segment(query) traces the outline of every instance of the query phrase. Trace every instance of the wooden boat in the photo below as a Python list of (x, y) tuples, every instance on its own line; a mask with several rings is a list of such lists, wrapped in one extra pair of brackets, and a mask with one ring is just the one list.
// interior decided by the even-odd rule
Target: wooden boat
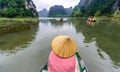
[(92, 21), (88, 20), (86, 21), (92, 22), (96, 22), (96, 20), (90, 20)]
[[(81, 72), (88, 72), (88, 70), (86, 66), (85, 65), (84, 61), (83, 60), (78, 53), (77, 51), (75, 55), (79, 64), (78, 64), (80, 68), (79, 67), (80, 71)], [(48, 67), (47, 62), (42, 69), (41, 68), (40, 72), (48, 72)]]
[(63, 18), (59, 18), (61, 19), (58, 21), (63, 22)]
[(93, 18), (90, 17), (86, 20), (92, 22), (96, 22), (96, 18), (95, 17)]
[(86, 20), (92, 22), (96, 22), (96, 20)]

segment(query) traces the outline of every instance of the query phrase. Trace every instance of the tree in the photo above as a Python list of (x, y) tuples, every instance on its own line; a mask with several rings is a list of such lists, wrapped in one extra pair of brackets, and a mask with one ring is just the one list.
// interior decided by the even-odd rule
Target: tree
[[(118, 7), (119, 9), (119, 5), (120, 1), (116, 0), (81, 0), (79, 4), (76, 6), (75, 7), (73, 13), (74, 14), (79, 8), (81, 12), (81, 16), (92, 16), (96, 15), (98, 16), (101, 15), (99, 16), (104, 15), (113, 15), (116, 10), (117, 9), (113, 10), (115, 4), (118, 2)], [(91, 1), (89, 2), (84, 2), (86, 1)]]
[[(35, 8), (36, 8), (33, 2), (31, 1), (33, 0), (0, 0), (0, 17), (11, 17), (9, 18), (16, 17), (33, 17), (38, 15), (37, 12)], [(29, 8), (26, 8), (27, 7)]]
[(13, 8), (7, 8), (5, 11), (6, 16), (12, 18), (17, 16), (18, 15), (15, 9)]
[(78, 10), (73, 13), (72, 16), (75, 17), (80, 17), (82, 14), (79, 8)]

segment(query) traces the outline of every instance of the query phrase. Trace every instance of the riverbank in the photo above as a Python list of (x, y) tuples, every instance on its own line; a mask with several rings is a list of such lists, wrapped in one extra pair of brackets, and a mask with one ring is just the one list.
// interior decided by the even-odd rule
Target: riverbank
[(19, 31), (24, 30), (26, 30), (38, 25), (39, 19), (37, 18), (0, 18), (0, 35), (6, 33)]

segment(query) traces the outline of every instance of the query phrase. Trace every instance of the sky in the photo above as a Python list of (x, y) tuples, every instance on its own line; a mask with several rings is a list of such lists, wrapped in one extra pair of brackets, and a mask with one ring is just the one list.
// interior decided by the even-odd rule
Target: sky
[(79, 0), (32, 0), (36, 6), (37, 7), (37, 11), (44, 9), (42, 8), (47, 8), (45, 9), (49, 10), (51, 6), (57, 5), (61, 5), (65, 7), (64, 8), (74, 7), (76, 5), (81, 1)]

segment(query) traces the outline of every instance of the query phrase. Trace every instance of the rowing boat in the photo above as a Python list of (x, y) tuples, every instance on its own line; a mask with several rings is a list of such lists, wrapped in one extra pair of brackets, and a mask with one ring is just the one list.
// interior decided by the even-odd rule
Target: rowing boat
[[(77, 51), (75, 54), (75, 55), (77, 59), (79, 68), (80, 71), (77, 71), (78, 72), (88, 72), (88, 70), (82, 58), (78, 53)], [(46, 63), (42, 69), (41, 68), (40, 72), (48, 72), (48, 64)], [(75, 71), (75, 72), (76, 72), (76, 71)]]

